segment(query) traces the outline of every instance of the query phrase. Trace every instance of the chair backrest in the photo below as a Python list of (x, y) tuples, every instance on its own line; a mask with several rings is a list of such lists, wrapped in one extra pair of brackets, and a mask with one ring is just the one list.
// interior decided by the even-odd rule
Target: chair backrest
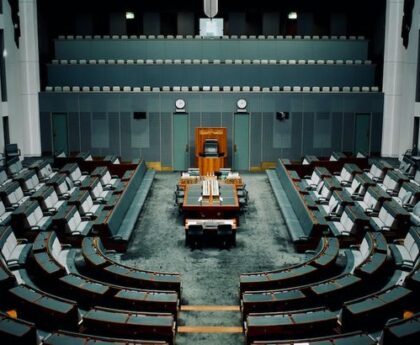
[(204, 153), (203, 151), (204, 156), (209, 157), (219, 156), (218, 155), (218, 141), (215, 139), (206, 139), (204, 143)]
[(417, 261), (419, 259), (420, 247), (420, 232), (419, 228), (415, 227), (411, 227), (404, 240), (403, 244), (406, 249), (410, 255), (410, 256), (413, 261)]
[(9, 144), (5, 145), (5, 152), (7, 156), (13, 155), (11, 156), (19, 155), (20, 153), (18, 146), (16, 143), (11, 143), (13, 144)]
[(3, 258), (7, 261), (10, 257), (18, 243), (14, 233), (11, 227), (8, 227), (2, 231), (0, 239), (1, 252), (3, 256)]
[(355, 229), (355, 224), (354, 220), (352, 220), (348, 211), (347, 212), (348, 208), (344, 210), (344, 211), (340, 218), (340, 222), (345, 230), (350, 233)]
[(99, 197), (101, 197), (101, 195), (103, 192), (102, 184), (100, 183), (99, 179), (95, 179), (95, 180), (92, 184), (91, 194), (93, 197), (95, 199)]
[(85, 196), (83, 202), (81, 203), (81, 207), (83, 214), (89, 213), (93, 206), (93, 201), (88, 191), (87, 193), (86, 191)]
[(2, 184), (8, 180), (8, 178), (6, 170), (4, 168), (0, 167), (0, 184)]

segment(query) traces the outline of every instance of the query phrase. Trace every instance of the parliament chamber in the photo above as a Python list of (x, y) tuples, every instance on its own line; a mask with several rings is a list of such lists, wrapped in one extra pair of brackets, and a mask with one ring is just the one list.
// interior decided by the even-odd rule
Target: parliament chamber
[(106, 1), (0, 0), (0, 336), (0, 344), (21, 345), (107, 344), (248, 345), (403, 345), (420, 343), (420, 154), (418, 150), (420, 122), (420, 2), (412, 0), (348, 1), (271, 0), (251, 1), (185, 0), (173, 1)]

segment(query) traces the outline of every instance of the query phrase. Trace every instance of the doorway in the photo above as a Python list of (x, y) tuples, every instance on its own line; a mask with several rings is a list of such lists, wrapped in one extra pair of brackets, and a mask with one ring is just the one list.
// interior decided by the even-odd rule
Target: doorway
[(189, 159), (188, 136), (188, 114), (174, 114), (173, 117), (173, 171), (184, 171), (188, 169), (189, 165)]
[(234, 170), (239, 171), (245, 171), (249, 170), (249, 114), (234, 114), (234, 149), (233, 166)]

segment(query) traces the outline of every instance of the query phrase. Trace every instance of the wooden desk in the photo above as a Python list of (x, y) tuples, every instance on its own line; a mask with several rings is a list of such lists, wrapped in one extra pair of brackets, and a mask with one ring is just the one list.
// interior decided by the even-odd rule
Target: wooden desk
[(183, 211), (185, 215), (185, 218), (204, 219), (236, 219), (238, 225), (238, 216), (240, 209), (236, 186), (232, 184), (219, 183), (219, 189), (220, 195), (218, 198), (214, 197), (206, 198), (202, 197), (202, 186), (200, 182), (199, 184), (189, 184), (185, 185), (185, 193), (183, 207)]
[(201, 176), (212, 175), (217, 171), (221, 170), (219, 169), (225, 167), (225, 157), (204, 157), (198, 156), (200, 157), (197, 157), (198, 162), (198, 166), (200, 170), (200, 174)]

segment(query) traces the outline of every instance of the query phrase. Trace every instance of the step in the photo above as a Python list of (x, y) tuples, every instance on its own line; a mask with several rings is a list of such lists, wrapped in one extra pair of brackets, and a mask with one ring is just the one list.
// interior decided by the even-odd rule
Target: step
[(240, 312), (240, 307), (234, 305), (230, 306), (222, 305), (181, 305), (180, 310), (181, 311), (201, 311), (210, 312), (235, 311)]
[(219, 334), (226, 333), (240, 333), (244, 332), (242, 327), (230, 326), (180, 326), (176, 329), (178, 333), (208, 333), (206, 334), (215, 333)]

